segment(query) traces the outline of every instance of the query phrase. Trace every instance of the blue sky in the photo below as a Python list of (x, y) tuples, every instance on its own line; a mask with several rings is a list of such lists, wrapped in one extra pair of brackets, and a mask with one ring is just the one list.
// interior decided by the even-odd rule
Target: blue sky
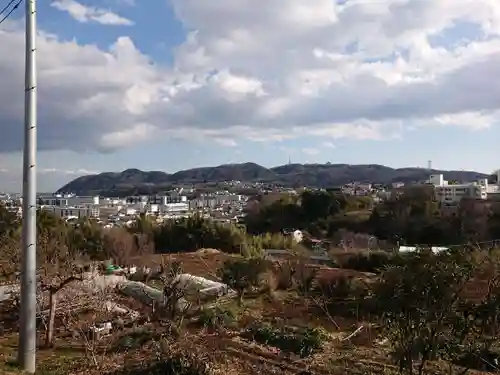
[[(39, 145), (39, 190), (54, 190), (80, 174), (136, 168), (172, 172), (193, 167), (252, 161), (269, 167), (292, 162), (375, 163), (396, 167), (425, 166), (431, 159), (435, 168), (491, 171), (500, 165), (496, 143), (500, 136), (500, 85), (495, 78), (500, 74), (500, 2), (493, 0), (348, 0), (268, 0), (263, 8), (248, 0), (152, 0), (146, 1), (116, 0), (53, 0), (38, 3)], [(23, 8), (0, 27), (0, 44), (8, 53), (0, 53), (0, 132), (0, 191), (20, 189), (23, 88)]]

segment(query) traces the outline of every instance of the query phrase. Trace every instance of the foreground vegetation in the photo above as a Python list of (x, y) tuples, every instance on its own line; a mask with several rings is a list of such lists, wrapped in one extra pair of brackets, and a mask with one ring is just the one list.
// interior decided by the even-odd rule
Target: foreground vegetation
[[(433, 213), (434, 205), (421, 195), (403, 198), (373, 208), (369, 198), (347, 198), (332, 192), (306, 193), (299, 198), (289, 198), (263, 203), (249, 212), (245, 227), (216, 224), (198, 217), (156, 225), (143, 216), (130, 228), (103, 229), (91, 221), (82, 221), (71, 227), (41, 210), (38, 215), (38, 263), (40, 279), (39, 370), (45, 374), (182, 374), (186, 375), (251, 374), (465, 374), (477, 371), (498, 371), (500, 322), (500, 250), (475, 246), (461, 246), (436, 254), (424, 248), (414, 253), (400, 254), (390, 250), (352, 254), (326, 266), (311, 265), (306, 253), (294, 252), (285, 259), (266, 259), (261, 250), (266, 248), (289, 249), (296, 245), (279, 231), (285, 228), (305, 228), (309, 233), (327, 236), (342, 228), (393, 231), (384, 238), (419, 239), (426, 243), (445, 241), (447, 232), (429, 228), (431, 224), (445, 225), (445, 221)], [(97, 294), (76, 308), (71, 284), (80, 282), (81, 272), (76, 266), (87, 266), (109, 259), (123, 265), (141, 264), (148, 267), (161, 266), (153, 281), (146, 275), (141, 281), (161, 288), (164, 297), (161, 309), (143, 305), (110, 291)], [(0, 281), (16, 282), (19, 276), (20, 220), (0, 207)], [(0, 363), (0, 373), (15, 373), (15, 367), (9, 364), (16, 350), (19, 309), (19, 300), (0, 303), (0, 354), (6, 364)], [(202, 300), (195, 292), (180, 288), (176, 277), (183, 272), (200, 275), (223, 282), (236, 292), (236, 298)], [(118, 301), (139, 314), (133, 319), (118, 317), (95, 306), (107, 300)], [(88, 336), (88, 326), (113, 320), (114, 331), (104, 337)], [(371, 210), (370, 217), (361, 219), (346, 213)], [(191, 253), (202, 248), (219, 249), (214, 253)], [(188, 301), (183, 309), (178, 308), (181, 300)], [(465, 229), (454, 235), (465, 237)]]
[[(39, 353), (40, 372), (47, 374), (168, 374), (213, 375), (219, 373), (258, 374), (464, 374), (478, 370), (495, 371), (499, 353), (498, 341), (500, 316), (500, 259), (496, 250), (490, 252), (475, 248), (463, 248), (436, 254), (423, 250), (415, 253), (388, 256), (389, 263), (376, 267), (377, 275), (310, 265), (307, 260), (298, 254), (287, 260), (273, 261), (254, 256), (234, 256), (219, 254), (199, 254), (214, 279), (223, 281), (238, 292), (239, 298), (222, 300), (215, 303), (200, 303), (194, 298), (188, 310), (175, 309), (176, 303), (188, 293), (177, 288), (176, 275), (191, 271), (189, 257), (180, 255), (164, 262), (162, 273), (159, 277), (166, 303), (162, 311), (133, 305), (142, 317), (131, 323), (121, 322), (111, 335), (101, 338), (87, 338), (81, 325), (111, 319), (107, 313), (94, 311), (89, 315), (67, 311), (55, 323), (56, 329), (51, 342), (45, 341)], [(18, 304), (2, 305), (3, 332), (0, 338), (0, 353), (9, 361), (15, 351), (16, 321), (10, 326), (6, 317), (18, 315)], [(66, 253), (48, 255), (39, 263), (42, 273), (42, 283), (56, 285), (54, 271), (70, 273), (71, 262), (63, 262)], [(42, 336), (48, 328), (41, 320), (39, 331)], [(221, 257), (216, 265), (209, 265), (211, 257)]]

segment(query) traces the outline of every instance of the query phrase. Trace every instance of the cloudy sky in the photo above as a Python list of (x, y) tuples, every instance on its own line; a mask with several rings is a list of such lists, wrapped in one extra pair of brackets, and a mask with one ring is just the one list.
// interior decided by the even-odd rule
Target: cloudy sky
[[(435, 168), (476, 170), (488, 172), (499, 166), (500, 110), (500, 0), (264, 0), (141, 0), (51, 0), (38, 2), (38, 33), (39, 112), (38, 121), (39, 190), (53, 190), (80, 174), (104, 171), (118, 171), (128, 168), (173, 171), (192, 167), (251, 161), (270, 166), (285, 164), (290, 157), (293, 162), (374, 163), (396, 166), (425, 166), (430, 158)], [(0, 28), (0, 190), (18, 190), (20, 182), (23, 116), (24, 10), (22, 5)], [(8, 0), (0, 0), (1, 9)]]

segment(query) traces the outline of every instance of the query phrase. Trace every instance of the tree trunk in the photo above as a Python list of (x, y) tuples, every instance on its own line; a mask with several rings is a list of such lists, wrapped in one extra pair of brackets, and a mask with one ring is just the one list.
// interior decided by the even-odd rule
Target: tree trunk
[(238, 294), (238, 305), (240, 308), (243, 304), (244, 291), (240, 291)]
[(46, 347), (49, 348), (53, 346), (54, 330), (54, 326), (55, 318), (57, 303), (56, 292), (52, 291), (50, 291), (50, 296), (49, 319), (48, 326), (46, 334)]

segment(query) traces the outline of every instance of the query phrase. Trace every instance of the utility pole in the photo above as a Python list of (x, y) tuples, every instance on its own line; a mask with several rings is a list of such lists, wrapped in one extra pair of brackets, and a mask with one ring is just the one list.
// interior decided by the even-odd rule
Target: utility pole
[(36, 230), (36, 152), (37, 146), (36, 142), (37, 110), (36, 63), (36, 0), (25, 0), (26, 9), (25, 56), (25, 110), (23, 166), (23, 214), (22, 237), (21, 294), (21, 305), (18, 360), (21, 368), (30, 374), (34, 374), (36, 369), (36, 241), (37, 237)]

